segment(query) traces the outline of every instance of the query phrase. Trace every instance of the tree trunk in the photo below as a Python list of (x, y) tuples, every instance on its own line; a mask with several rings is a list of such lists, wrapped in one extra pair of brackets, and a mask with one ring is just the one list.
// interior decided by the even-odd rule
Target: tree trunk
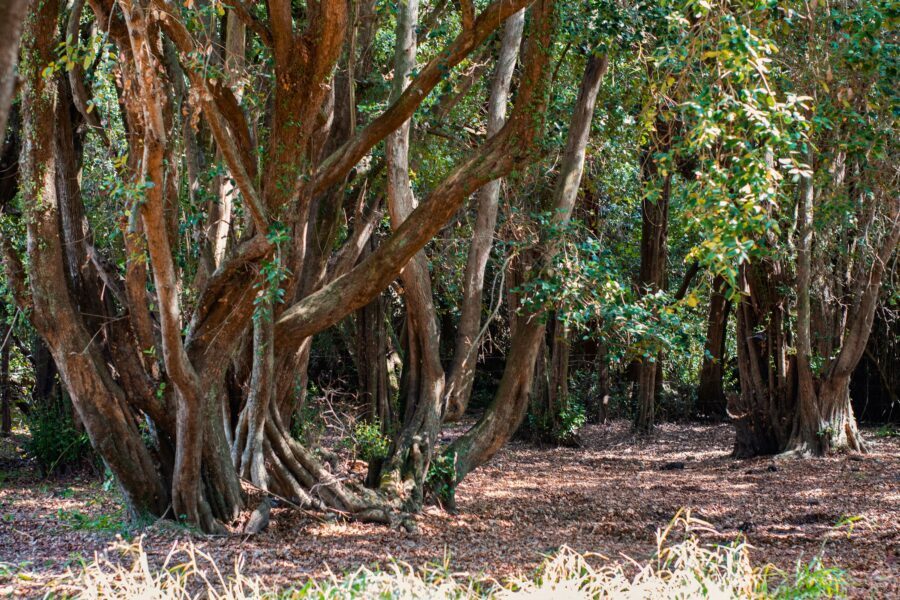
[(761, 261), (757, 264), (745, 264), (740, 267), (739, 281), (743, 295), (737, 307), (736, 331), (740, 393), (728, 407), (729, 416), (734, 420), (736, 432), (734, 455), (740, 457), (774, 454), (782, 448), (788, 437), (795, 399), (795, 386), (792, 362), (788, 358), (788, 346), (786, 328), (786, 303), (781, 294), (782, 270), (779, 262)]
[(702, 365), (699, 380), (697, 403), (698, 414), (711, 419), (720, 420), (725, 418), (727, 410), (723, 381), (726, 345), (727, 325), (731, 304), (725, 294), (726, 281), (720, 276), (716, 276), (712, 286), (707, 323), (707, 332)]
[(54, 139), (56, 84), (53, 78), (45, 78), (42, 73), (53, 59), (59, 14), (57, 1), (49, 0), (42, 3), (26, 28), (24, 57), (22, 69), (27, 88), (23, 105), (23, 122), (29, 143), (23, 157), (22, 188), (28, 210), (28, 252), (31, 268), (29, 278), (34, 306), (34, 325), (48, 344), (81, 420), (95, 448), (117, 478), (128, 505), (135, 514), (164, 514), (169, 500), (155, 461), (144, 444), (136, 425), (135, 415), (129, 410), (124, 392), (114, 382), (72, 302), (64, 268), (66, 261), (61, 243), (59, 207), (56, 190)]
[[(818, 377), (814, 374), (811, 362), (812, 357), (810, 288), (812, 265), (814, 191), (812, 179), (808, 178), (805, 183), (802, 197), (798, 208), (797, 329), (798, 405), (790, 438), (786, 444), (785, 450), (798, 455), (823, 455), (833, 451), (847, 450), (865, 452), (866, 448), (857, 427), (851, 404), (849, 391), (850, 377), (864, 354), (871, 330), (885, 269), (900, 242), (900, 199), (891, 200), (887, 216), (888, 229), (881, 241), (881, 246), (874, 249), (871, 264), (867, 269), (859, 269), (859, 276), (853, 281), (855, 301), (847, 316), (839, 321), (846, 324), (838, 338), (841, 342), (835, 359), (826, 366)], [(812, 164), (811, 151), (808, 161)]]
[(385, 295), (381, 295), (356, 313), (356, 333), (354, 357), (360, 382), (360, 390), (366, 403), (369, 418), (378, 421), (385, 432), (392, 429), (396, 417), (393, 406), (388, 363), (388, 337)]
[[(645, 197), (642, 201), (641, 263), (638, 284), (639, 295), (653, 294), (666, 288), (668, 210), (671, 188), (671, 175), (666, 175), (663, 179), (661, 192), (655, 197)], [(636, 412), (634, 427), (637, 432), (650, 432), (654, 426), (658, 391), (661, 385), (661, 353), (654, 353), (642, 357), (637, 367)], [(652, 186), (657, 185), (658, 166), (651, 150), (643, 157), (642, 172), (645, 181)], [(671, 125), (658, 119), (656, 135), (663, 136), (663, 140), (653, 144), (652, 148), (667, 149), (669, 142)]]
[(589, 423), (600, 424), (607, 423), (611, 389), (610, 362), (607, 343), (601, 339), (598, 343), (595, 359), (596, 388), (595, 393), (586, 406), (586, 416)]
[[(546, 326), (540, 312), (526, 315), (517, 323), (512, 338), (502, 379), (494, 398), (476, 425), (450, 445), (443, 457), (453, 465), (452, 481), (445, 482), (446, 500), (452, 505), (456, 486), (473, 469), (489, 460), (510, 438), (521, 423), (527, 409), (537, 355), (545, 334)], [(556, 229), (564, 226), (568, 223), (578, 195), (591, 123), (601, 80), (608, 66), (608, 57), (592, 55), (588, 60), (573, 113), (563, 158), (550, 207)], [(540, 262), (534, 266), (534, 272), (539, 274), (544, 268), (548, 268), (559, 250), (559, 240), (544, 234), (538, 244)]]
[[(235, 459), (235, 467), (240, 475), (262, 489), (269, 489), (264, 460), (264, 447), (265, 425), (274, 392), (274, 318), (271, 302), (259, 305), (253, 326), (253, 358), (249, 397), (239, 420), (237, 441), (231, 454)], [(234, 455), (240, 451), (239, 459)]]
[(578, 442), (574, 432), (563, 431), (562, 413), (568, 408), (568, 379), (570, 350), (569, 343), (569, 333), (565, 323), (557, 318), (555, 314), (548, 319), (547, 331), (544, 342), (538, 352), (531, 391), (528, 426), (525, 433), (536, 441), (565, 445), (573, 445)]
[[(167, 10), (163, 0), (89, 0), (98, 23), (122, 54), (117, 82), (129, 158), (117, 170), (128, 191), (130, 220), (121, 222), (126, 269), (124, 281), (92, 245), (76, 183), (80, 148), (68, 142), (54, 149), (54, 141), (76, 140), (68, 103), (56, 104), (57, 83), (41, 77), (56, 53), (58, 2), (44, 2), (30, 25), (23, 69), (29, 88), (24, 108), (23, 202), (27, 208), (30, 296), (18, 294), (24, 312), (32, 301), (35, 324), (48, 345), (92, 442), (121, 484), (127, 501), (137, 512), (180, 517), (214, 532), (242, 506), (238, 475), (231, 460), (225, 427), (233, 424), (232, 406), (223, 408), (225, 382), (234, 377), (232, 357), (248, 334), (260, 272), (276, 250), (269, 213), (290, 217), (299, 264), (289, 285), (303, 293), (288, 296), (291, 308), (272, 318), (274, 329), (256, 328), (257, 378), (249, 375), (253, 395), (242, 426), (241, 467), (255, 481), (287, 491), (309, 506), (334, 508), (364, 520), (391, 521), (400, 505), (339, 482), (287, 434), (286, 415), (265, 390), (273, 372), (270, 349), (275, 348), (277, 387), (303, 366), (311, 336), (375, 297), (452, 216), (470, 193), (527, 158), (545, 112), (545, 80), (552, 2), (538, 3), (534, 46), (523, 72), (524, 87), (509, 125), (459, 164), (432, 193), (425, 211), (409, 203), (402, 225), (362, 263), (337, 273), (327, 285), (312, 275), (324, 270), (333, 241), (323, 224), (322, 255), (313, 260), (305, 253), (316, 214), (310, 204), (321, 199), (326, 206), (364, 155), (411, 116), (431, 90), (525, 0), (492, 2), (440, 56), (426, 64), (404, 92), (362, 133), (349, 132), (324, 160), (320, 153), (331, 115), (333, 69), (346, 35), (348, 4), (341, 2), (311, 4), (305, 31), (296, 32), (287, 6), (272, 7), (266, 28), (253, 18), (243, 23), (273, 50), (274, 73), (268, 135), (252, 140), (243, 108), (229, 85), (196, 68), (190, 57), (202, 51), (178, 14)], [(206, 145), (168, 139), (177, 129), (169, 84), (202, 108), (201, 134), (211, 133), (235, 183), (248, 223), (229, 232), (236, 243), (214, 271), (185, 283), (182, 259), (191, 257), (175, 228), (179, 209), (174, 202), (182, 147), (190, 153), (188, 178), (193, 186)], [(438, 409), (415, 412), (409, 430), (428, 433), (419, 445), (429, 453), (439, 426), (441, 392), (427, 380), (441, 371), (437, 353), (420, 351), (426, 370), (419, 396), (435, 398), (416, 405)], [(24, 269), (13, 248), (3, 245), (18, 287), (25, 290)], [(421, 346), (436, 339), (428, 322), (417, 319), (410, 329)], [(427, 461), (415, 457), (407, 436), (408, 459), (401, 470), (415, 471), (420, 486)], [(136, 425), (145, 419), (156, 444), (148, 449)], [(427, 297), (411, 289), (411, 314), (434, 312), (416, 309)], [(181, 122), (197, 126), (190, 101)], [(257, 155), (264, 156), (264, 177), (257, 176)], [(421, 268), (410, 272), (410, 281), (423, 281)], [(194, 314), (181, 313), (182, 300)]]
[(2, 344), (2, 349), (0, 349), (0, 435), (6, 436), (10, 434), (12, 429), (12, 415), (11, 411), (12, 389), (10, 378), (10, 349), (12, 342), (11, 335), (11, 327), (8, 325), (3, 325), (0, 329), (0, 344)]
[[(819, 440), (824, 434), (824, 430), (827, 426), (817, 402), (815, 377), (812, 371), (811, 313), (810, 286), (812, 275), (812, 248), (814, 189), (811, 173), (804, 181), (802, 192), (797, 211), (797, 278), (796, 283), (797, 303), (796, 334), (798, 390), (797, 408), (791, 445), (796, 446), (799, 452), (821, 453)], [(811, 149), (806, 153), (810, 169), (813, 169), (813, 155)], [(844, 384), (847, 389), (847, 401), (849, 405), (849, 391), (848, 384)]]
[[(463, 294), (460, 317), (455, 342), (453, 360), (448, 372), (446, 391), (446, 421), (458, 420), (466, 410), (471, 394), (477, 360), (483, 296), (485, 270), (493, 245), (493, 236), (496, 225), (501, 183), (499, 179), (490, 182), (477, 192), (477, 209), (472, 241), (470, 247), (463, 280)], [(492, 81), (488, 109), (487, 136), (493, 136), (501, 129), (505, 121), (506, 107), (525, 22), (525, 10), (510, 16), (505, 25), (499, 57)]]
[(19, 53), (19, 46), (30, 2), (26, 0), (5, 0), (0, 6), (0, 139), (5, 137), (7, 119), (16, 88), (16, 66)]
[[(406, 418), (400, 435), (396, 438), (382, 470), (381, 488), (403, 499), (406, 510), (418, 510), (424, 501), (422, 484), (429, 464), (444, 411), (443, 398), (445, 375), (440, 359), (440, 332), (433, 301), (432, 286), (426, 253), (420, 249), (400, 274), (407, 314), (406, 327), (409, 355), (404, 366), (411, 371), (406, 378)], [(388, 168), (388, 204), (392, 227), (396, 230), (409, 216), (417, 205), (409, 177), (409, 139), (411, 122), (407, 121), (387, 138), (386, 149)], [(418, 0), (408, 0), (401, 5), (398, 13), (394, 76), (393, 100), (399, 98), (408, 83), (415, 64), (416, 50), (416, 28), (418, 21)]]
[[(231, 223), (234, 198), (238, 191), (228, 177), (218, 177), (217, 182), (217, 197), (209, 202), (207, 232), (213, 271), (221, 265), (224, 259), (232, 227)], [(243, 74), (246, 43), (246, 34), (245, 27), (233, 9), (228, 11), (226, 18), (224, 69), (230, 86), (234, 91), (235, 99), (239, 102), (242, 95), (242, 88), (239, 83)], [(221, 151), (216, 158), (221, 161)]]
[(569, 403), (569, 388), (568, 384), (569, 374), (569, 364), (571, 351), (569, 330), (564, 322), (557, 320), (554, 324), (552, 333), (553, 337), (552, 342), (551, 362), (552, 368), (549, 380), (550, 384), (549, 388), (551, 395), (551, 406), (555, 407), (556, 428), (558, 432), (560, 422), (560, 414), (568, 409)]

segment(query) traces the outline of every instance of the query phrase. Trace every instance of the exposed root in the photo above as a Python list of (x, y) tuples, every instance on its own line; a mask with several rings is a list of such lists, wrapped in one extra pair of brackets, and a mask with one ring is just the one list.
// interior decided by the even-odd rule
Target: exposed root
[[(302, 510), (311, 509), (358, 521), (381, 523), (415, 532), (416, 526), (411, 516), (400, 510), (399, 496), (344, 482), (334, 475), (315, 453), (290, 436), (276, 407), (270, 403), (266, 417), (261, 424), (262, 439), (256, 442), (246, 433), (254, 427), (247, 427), (248, 418), (242, 415), (235, 433), (235, 445), (232, 449), (232, 457), (245, 482), (269, 495), (280, 499), (292, 507)], [(254, 453), (258, 453), (258, 458), (253, 458)], [(251, 445), (259, 448), (250, 450)], [(242, 442), (243, 449), (237, 449)]]

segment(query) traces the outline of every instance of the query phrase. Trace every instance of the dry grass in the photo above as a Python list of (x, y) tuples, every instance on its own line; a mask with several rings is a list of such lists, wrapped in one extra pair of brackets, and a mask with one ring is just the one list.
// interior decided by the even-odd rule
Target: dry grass
[[(589, 557), (565, 547), (547, 561), (535, 579), (521, 579), (499, 594), (500, 597), (535, 598), (565, 597), (570, 598), (660, 599), (677, 598), (708, 598), (723, 599), (756, 597), (766, 573), (752, 567), (747, 543), (739, 542), (725, 546), (719, 545), (703, 546), (694, 534), (701, 530), (713, 532), (708, 523), (688, 517), (676, 517), (666, 530), (657, 531), (657, 550), (655, 559), (645, 564), (634, 562), (607, 564), (598, 568), (592, 566)], [(669, 543), (669, 536), (677, 529), (683, 529), (686, 535), (682, 542)]]
[[(63, 580), (56, 592), (83, 599), (183, 600), (193, 598), (236, 600), (272, 598), (297, 599), (434, 599), (443, 600), (476, 598), (495, 599), (605, 598), (658, 600), (695, 598), (726, 599), (753, 598), (842, 597), (846, 587), (842, 572), (817, 568), (802, 570), (787, 578), (768, 567), (752, 567), (747, 543), (739, 541), (729, 545), (703, 545), (695, 534), (712, 531), (709, 524), (686, 515), (678, 515), (666, 529), (657, 532), (657, 551), (654, 559), (642, 565), (634, 561), (612, 562), (597, 554), (581, 554), (565, 546), (548, 558), (533, 577), (522, 577), (503, 583), (452, 574), (446, 566), (418, 568), (397, 561), (382, 570), (359, 569), (345, 576), (332, 575), (288, 589), (271, 589), (258, 577), (245, 573), (241, 558), (227, 571), (221, 570), (213, 557), (190, 544), (173, 547), (160, 569), (152, 566), (140, 540), (118, 546), (118, 560), (99, 556)], [(785, 580), (772, 590), (774, 579)], [(682, 541), (671, 539), (681, 533)]]

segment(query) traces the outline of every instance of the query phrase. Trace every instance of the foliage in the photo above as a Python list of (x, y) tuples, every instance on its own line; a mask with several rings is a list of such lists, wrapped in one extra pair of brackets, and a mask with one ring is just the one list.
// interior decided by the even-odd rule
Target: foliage
[(93, 516), (77, 511), (58, 509), (56, 515), (58, 522), (72, 529), (98, 533), (115, 534), (130, 539), (133, 528), (122, 509), (109, 515), (105, 513)]
[[(254, 383), (247, 358), (263, 356), (248, 327), (279, 340), (264, 350), (276, 355), (275, 392), (277, 406), (298, 406), (289, 433), (306, 445), (317, 445), (334, 411), (303, 391), (290, 398), (290, 381), (334, 381), (361, 406), (352, 384), (374, 360), (352, 312), (380, 293), (376, 357), (380, 376), (390, 370), (387, 397), (401, 409), (382, 413), (385, 420), (413, 414), (395, 394), (414, 389), (421, 356), (445, 367), (462, 307), (470, 242), (481, 214), (457, 192), (474, 179), (454, 168), (467, 163), (487, 180), (503, 171), (498, 226), (485, 271), (477, 353), (480, 364), (501, 364), (511, 347), (516, 316), (558, 320), (569, 329), (573, 352), (602, 350), (612, 373), (601, 392), (590, 367), (570, 368), (570, 394), (549, 410), (528, 413), (525, 426), (538, 438), (574, 443), (597, 394), (612, 394), (611, 416), (635, 413), (627, 365), (663, 363), (657, 415), (667, 420), (693, 416), (714, 276), (725, 277), (733, 306), (750, 290), (741, 279), (741, 267), (763, 260), (779, 264), (778, 299), (786, 356), (796, 353), (798, 225), (800, 191), (814, 188), (812, 291), (815, 347), (805, 361), (781, 357), (776, 366), (811, 364), (814, 376), (826, 375), (846, 336), (837, 324), (850, 322), (875, 249), (891, 225), (887, 207), (897, 189), (898, 11), (890, 0), (864, 0), (840, 5), (766, 0), (558, 1), (551, 47), (535, 46), (532, 10), (523, 48), (548, 50), (546, 114), (516, 116), (515, 126), (540, 115), (540, 158), (519, 158), (517, 135), (487, 140), (485, 110), (500, 33), (498, 29), (451, 68), (443, 61), (460, 50), (465, 8), (484, 9), (489, 3), (422, 1), (414, 70), (440, 64), (440, 83), (393, 106), (411, 106), (408, 172), (420, 215), (441, 216), (441, 233), (422, 249), (431, 279), (416, 286), (389, 284), (403, 268), (399, 258), (416, 226), (393, 230), (386, 172), (394, 172), (383, 135), (397, 126), (385, 112), (396, 80), (394, 57), (401, 2), (335, 3), (351, 10), (339, 27), (316, 27), (326, 14), (296, 1), (273, 13), (262, 3), (188, 2), (150, 13), (150, 42), (139, 55), (126, 41), (136, 38), (141, 19), (121, 19), (115, 2), (107, 19), (98, 3), (88, 3), (74, 32), (45, 42), (51, 63), (23, 86), (22, 113), (4, 140), (3, 173), (25, 173), (37, 166), (14, 162), (39, 145), (39, 124), (28, 121), (30, 85), (58, 85), (59, 115), (69, 114), (73, 131), (54, 141), (60, 215), (38, 236), (36, 207), (53, 211), (29, 181), (2, 202), (2, 225), (13, 255), (20, 255), (32, 297), (40, 301), (51, 272), (30, 265), (49, 241), (65, 233), (56, 294), (80, 316), (68, 334), (87, 333), (97, 382), (119, 388), (145, 439), (173, 440), (179, 459), (196, 448), (167, 417), (185, 409), (186, 385), (200, 381), (222, 411), (232, 426)], [(607, 58), (573, 219), (563, 227), (549, 210), (587, 57)], [(64, 411), (32, 411), (30, 452), (48, 473), (88, 456), (88, 441)], [(339, 435), (355, 457), (372, 462), (406, 449), (389, 437), (429, 423), (428, 440), (440, 439), (440, 419), (357, 423)], [(666, 195), (668, 240), (656, 257), (666, 272), (662, 281), (642, 288), (644, 217)], [(5, 321), (49, 322), (39, 302), (30, 302), (4, 278), (0, 282)], [(425, 483), (441, 499), (452, 500), (456, 458), (431, 460)], [(498, 389), (500, 369), (478, 369), (471, 408), (488, 406)], [(434, 312), (434, 353), (415, 335), (424, 323), (404, 310), (412, 297)], [(734, 357), (746, 338), (732, 323), (726, 337), (725, 388), (738, 388)], [(204, 436), (200, 471), (206, 486), (231, 467), (209, 464), (226, 453), (208, 453), (211, 436)], [(522, 55), (510, 98), (523, 98), (534, 83)], [(508, 175), (504, 160), (466, 161), (499, 144), (516, 165)], [(282, 52), (283, 28), (315, 52)], [(168, 484), (177, 481), (155, 451), (145, 458)], [(150, 226), (148, 198), (160, 198), (165, 224)], [(370, 211), (376, 224), (371, 239), (355, 239)], [(303, 339), (312, 339), (310, 355), (286, 356)], [(681, 293), (676, 282), (696, 265), (700, 271)], [(81, 389), (79, 402), (100, 402), (96, 389)], [(264, 210), (249, 211), (250, 190), (260, 196)], [(819, 437), (830, 438), (842, 430), (824, 422)], [(172, 306), (158, 306), (163, 290), (174, 290)], [(303, 336), (275, 334), (300, 323)], [(239, 20), (240, 49), (229, 48)], [(130, 463), (113, 467), (124, 482)], [(790, 396), (770, 405), (794, 406)], [(229, 510), (212, 503), (219, 519)]]
[(425, 481), (426, 489), (432, 493), (439, 503), (452, 507), (455, 505), (455, 494), (457, 481), (456, 458), (455, 454), (439, 454), (433, 458), (429, 466)]
[(801, 153), (807, 127), (805, 115), (810, 98), (780, 91), (772, 80), (773, 56), (780, 50), (770, 34), (769, 2), (732, 1), (719, 3), (674, 3), (666, 17), (668, 28), (666, 42), (658, 45), (653, 62), (656, 69), (658, 92), (682, 98), (671, 115), (651, 110), (649, 115), (664, 120), (678, 118), (684, 131), (679, 145), (660, 158), (663, 176), (676, 170), (679, 159), (688, 157), (695, 166), (692, 179), (684, 182), (685, 215), (690, 227), (702, 239), (689, 255), (723, 276), (736, 288), (736, 267), (753, 257), (769, 251), (761, 241), (779, 228), (778, 213), (782, 199), (792, 190), (782, 190), (786, 174), (796, 181), (810, 173)]
[(584, 405), (579, 402), (572, 401), (566, 402), (559, 412), (556, 437), (564, 443), (576, 439), (577, 433), (586, 423), (586, 413)]
[(900, 430), (894, 425), (890, 424), (886, 424), (881, 426), (876, 430), (874, 435), (879, 438), (893, 438), (900, 437)]
[(583, 223), (574, 221), (563, 228), (553, 227), (547, 215), (541, 215), (538, 220), (547, 235), (559, 238), (564, 242), (551, 264), (540, 276), (527, 281), (516, 290), (523, 296), (523, 308), (532, 311), (543, 309), (556, 311), (581, 339), (601, 339), (607, 344), (612, 360), (652, 359), (661, 351), (669, 353), (689, 348), (697, 337), (696, 325), (689, 325), (690, 309), (698, 305), (696, 297), (690, 296), (683, 301), (676, 300), (671, 293), (664, 291), (639, 295), (629, 281), (629, 277), (614, 249), (587, 231)]
[(519, 432), (536, 442), (549, 442), (566, 446), (578, 445), (578, 432), (587, 422), (585, 405), (580, 400), (568, 399), (554, 407), (554, 413), (549, 413), (544, 410), (539, 410), (533, 403)]
[(34, 405), (25, 418), (31, 436), (25, 445), (27, 453), (36, 459), (42, 471), (46, 475), (81, 464), (93, 457), (90, 441), (86, 433), (76, 428), (71, 414), (66, 411), (63, 402), (59, 405)]
[(386, 458), (390, 447), (390, 439), (383, 432), (382, 426), (378, 419), (370, 421), (363, 421), (356, 423), (350, 433), (349, 438), (344, 440), (343, 444), (350, 449), (356, 458), (368, 462), (378, 461)]
[(805, 564), (799, 561), (792, 577), (781, 576), (784, 581), (775, 587), (772, 593), (767, 593), (768, 581), (762, 586), (762, 590), (765, 595), (776, 600), (816, 599), (825, 598), (842, 598), (847, 596), (848, 588), (847, 575), (842, 569), (823, 566), (821, 558), (817, 557)]

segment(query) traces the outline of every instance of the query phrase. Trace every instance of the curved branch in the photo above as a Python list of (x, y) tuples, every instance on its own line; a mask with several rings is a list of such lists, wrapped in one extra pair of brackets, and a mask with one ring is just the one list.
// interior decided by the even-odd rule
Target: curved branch
[(320, 193), (338, 182), (379, 142), (409, 119), (421, 103), (445, 76), (448, 71), (456, 66), (464, 59), (510, 16), (533, 2), (533, 0), (495, 0), (476, 19), (471, 32), (462, 32), (447, 49), (434, 58), (424, 67), (399, 98), (376, 119), (330, 155), (321, 165), (311, 183), (312, 193)]
[(900, 199), (893, 199), (889, 217), (890, 227), (874, 257), (872, 266), (865, 275), (865, 281), (861, 282), (862, 293), (853, 313), (849, 316), (845, 330), (845, 342), (832, 368), (830, 377), (849, 377), (862, 357), (865, 350), (874, 319), (877, 302), (885, 270), (892, 256), (900, 244)]
[(249, 9), (245, 6), (241, 0), (231, 0), (230, 5), (235, 14), (238, 18), (246, 27), (254, 32), (267, 47), (271, 48), (273, 44), (272, 34), (266, 26), (258, 19), (250, 13)]
[[(528, 47), (528, 54), (522, 76), (521, 90), (512, 117), (499, 133), (484, 144), (479, 151), (458, 166), (408, 217), (381, 246), (347, 274), (336, 279), (285, 311), (276, 323), (276, 349), (281, 352), (295, 348), (305, 338), (322, 330), (368, 302), (394, 279), (406, 264), (445, 224), (469, 195), (489, 181), (507, 175), (517, 163), (530, 155), (532, 146), (543, 126), (543, 118), (546, 111), (546, 84), (545, 70), (552, 28), (553, 1), (539, 3), (540, 8), (533, 24), (535, 31)], [(394, 106), (399, 106), (417, 84), (416, 79)], [(514, 6), (514, 2), (496, 2), (490, 6)]]
[[(96, 112), (88, 110), (89, 95), (83, 79), (84, 71), (80, 62), (75, 60), (74, 66), (68, 71), (68, 78), (71, 90), (73, 103), (88, 125), (100, 137), (103, 144), (106, 148), (110, 148), (110, 141), (98, 117)], [(79, 40), (79, 31), (80, 21), (84, 6), (85, 0), (74, 0), (68, 19), (66, 33), (66, 37), (69, 43), (77, 44)]]
[[(268, 221), (262, 199), (253, 182), (253, 175), (256, 171), (255, 164), (249, 151), (251, 147), (249, 129), (233, 93), (225, 85), (212, 83), (203, 75), (185, 63), (185, 68), (193, 85), (201, 91), (200, 96), (205, 115), (218, 145), (240, 191), (248, 205), (248, 209), (259, 231), (264, 232), (268, 231)], [(189, 33), (181, 21), (168, 12), (163, 0), (155, 0), (159, 15), (167, 34), (184, 58), (197, 50)], [(236, 144), (229, 132), (241, 142), (241, 148)]]

